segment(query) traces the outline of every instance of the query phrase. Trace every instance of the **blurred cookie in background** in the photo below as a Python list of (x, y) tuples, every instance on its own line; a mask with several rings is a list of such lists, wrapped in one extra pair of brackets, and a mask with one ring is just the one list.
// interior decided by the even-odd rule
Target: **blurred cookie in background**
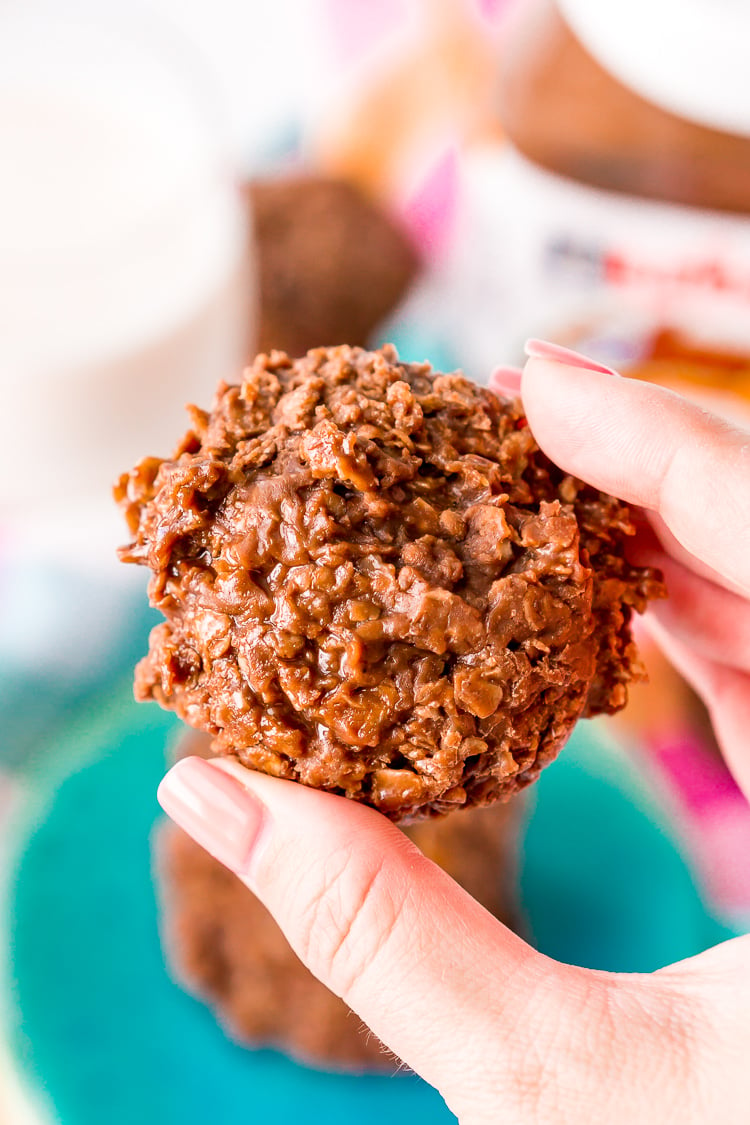
[(407, 237), (386, 214), (366, 198), (358, 188), (343, 180), (311, 174), (254, 180), (246, 189), (254, 221), (259, 289), (258, 337), (254, 351), (269, 352), (275, 349), (298, 355), (323, 344), (365, 345), (374, 329), (396, 307), (418, 272), (418, 257)]

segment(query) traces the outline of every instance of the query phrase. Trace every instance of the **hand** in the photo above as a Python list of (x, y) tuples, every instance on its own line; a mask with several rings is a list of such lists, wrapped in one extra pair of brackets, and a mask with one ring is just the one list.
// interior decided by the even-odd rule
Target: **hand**
[[(485, 911), (377, 812), (340, 798), (246, 770), (229, 760), (185, 759), (172, 769), (159, 790), (165, 811), (254, 890), (275, 917), (294, 949), (314, 974), (347, 1002), (394, 1052), (440, 1091), (463, 1125), (553, 1123), (725, 1125), (747, 1121), (750, 1101), (750, 938), (739, 938), (653, 975), (617, 975), (565, 966), (537, 953)], [(706, 700), (730, 766), (747, 794), (750, 788), (750, 437), (662, 389), (548, 357), (529, 360), (520, 388), (531, 427), (543, 449), (566, 470), (657, 515), (656, 535), (644, 529), (637, 549), (665, 571), (672, 599), (650, 611), (654, 632)], [(507, 375), (496, 380), (497, 389), (519, 380)]]

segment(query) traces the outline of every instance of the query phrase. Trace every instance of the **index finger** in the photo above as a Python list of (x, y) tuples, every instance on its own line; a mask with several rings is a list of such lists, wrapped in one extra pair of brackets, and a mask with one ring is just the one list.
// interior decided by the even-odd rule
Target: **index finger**
[(662, 387), (548, 359), (532, 358), (527, 362), (522, 379), (523, 404), (532, 430), (543, 451), (562, 468), (600, 489), (635, 504), (658, 512), (678, 542), (689, 552), (750, 595), (750, 434)]

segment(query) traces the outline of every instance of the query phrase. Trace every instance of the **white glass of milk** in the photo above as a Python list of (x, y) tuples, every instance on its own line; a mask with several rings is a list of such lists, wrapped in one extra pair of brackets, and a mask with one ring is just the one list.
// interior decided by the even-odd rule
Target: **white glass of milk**
[(84, 513), (111, 510), (110, 488), (117, 475), (147, 454), (167, 456), (186, 426), (185, 403), (209, 404), (218, 378), (236, 379), (247, 354), (252, 310), (247, 222), (211, 84), (180, 35), (128, 0), (4, 0), (0, 8), (0, 529), (20, 519), (32, 520), (42, 537), (84, 519)]

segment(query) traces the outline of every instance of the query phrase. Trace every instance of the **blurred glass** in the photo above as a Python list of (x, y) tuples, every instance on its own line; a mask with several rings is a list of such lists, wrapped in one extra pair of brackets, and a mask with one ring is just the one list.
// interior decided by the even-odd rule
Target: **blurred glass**
[(0, 11), (0, 404), (4, 430), (0, 447), (0, 510), (5, 522), (31, 517), (39, 529), (47, 520), (68, 526), (92, 508), (107, 510), (112, 479), (145, 454), (167, 454), (184, 426), (184, 403), (209, 400), (218, 377), (235, 375), (244, 358), (249, 329), (248, 237), (219, 103), (198, 58), (179, 34), (152, 13), (129, 4), (9, 0)]

